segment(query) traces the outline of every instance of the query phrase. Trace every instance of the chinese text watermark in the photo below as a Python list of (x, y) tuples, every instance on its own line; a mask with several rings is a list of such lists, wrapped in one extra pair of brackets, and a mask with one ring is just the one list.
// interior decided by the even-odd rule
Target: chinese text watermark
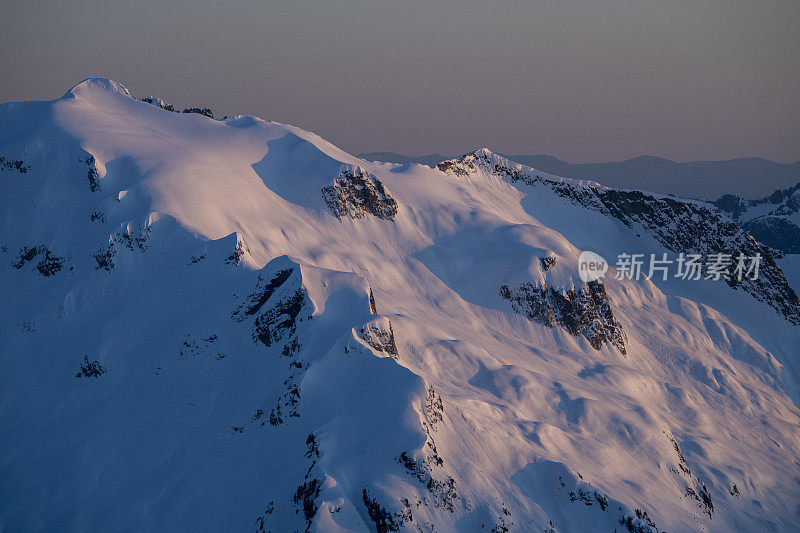
[[(757, 280), (762, 257), (759, 252), (754, 256), (747, 256), (742, 253), (736, 255), (725, 253), (710, 253), (704, 257), (700, 254), (680, 253), (670, 257), (667, 253), (657, 254), (636, 254), (622, 253), (617, 256), (615, 267), (617, 280), (628, 279), (639, 280), (643, 275), (652, 280), (659, 279), (666, 281), (669, 277), (685, 280), (700, 280), (727, 281), (736, 280), (741, 282), (746, 279)], [(582, 281), (588, 282), (600, 279), (608, 269), (608, 264), (601, 255), (586, 250), (579, 256), (579, 275)]]

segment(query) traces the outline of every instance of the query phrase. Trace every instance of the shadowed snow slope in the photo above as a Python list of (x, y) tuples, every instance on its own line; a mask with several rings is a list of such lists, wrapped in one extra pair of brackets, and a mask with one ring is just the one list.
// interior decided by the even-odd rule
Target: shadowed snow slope
[[(792, 531), (800, 518), (800, 413), (797, 409), (800, 302), (772, 256), (765, 258), (765, 281), (748, 285), (709, 281), (615, 280), (613, 266), (599, 285), (581, 282), (576, 259), (587, 248), (612, 259), (619, 253), (710, 252), (717, 246), (770, 253), (711, 205), (558, 178), (509, 162), (484, 149), (434, 168), (363, 161), (300, 129), (247, 116), (221, 120), (173, 112), (135, 98), (118, 82), (90, 78), (56, 101), (0, 104), (0, 401), (0, 530), (502, 531)], [(679, 225), (682, 215), (691, 217), (692, 232)]]

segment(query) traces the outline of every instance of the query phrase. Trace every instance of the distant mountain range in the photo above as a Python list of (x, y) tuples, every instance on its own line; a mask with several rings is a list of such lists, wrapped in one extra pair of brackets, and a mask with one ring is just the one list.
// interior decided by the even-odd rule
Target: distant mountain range
[[(620, 162), (571, 164), (549, 155), (504, 155), (509, 159), (545, 172), (565, 177), (580, 179), (591, 179), (610, 187), (641, 189), (664, 194), (673, 194), (685, 197), (715, 199), (725, 194), (733, 194), (748, 198), (759, 198), (767, 192), (792, 186), (800, 182), (800, 161), (784, 164), (757, 157), (715, 161), (700, 161), (681, 163), (654, 156), (642, 156)], [(438, 154), (415, 157), (389, 152), (372, 152), (358, 155), (364, 159), (404, 164), (417, 163), (432, 166), (451, 157)]]

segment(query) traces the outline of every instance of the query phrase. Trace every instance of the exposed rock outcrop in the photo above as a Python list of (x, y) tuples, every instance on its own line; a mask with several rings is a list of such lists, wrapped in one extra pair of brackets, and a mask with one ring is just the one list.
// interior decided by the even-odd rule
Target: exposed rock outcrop
[(301, 282), (298, 267), (280, 269), (268, 278), (259, 275), (259, 280), (255, 289), (233, 314), (232, 318), (238, 322), (243, 322), (249, 319), (253, 320), (252, 336), (254, 341), (260, 342), (269, 347), (274, 343), (284, 338), (290, 338), (296, 333), (297, 323), (312, 314), (307, 312), (307, 316), (301, 316), (302, 311), (312, 305), (308, 299), (306, 291)]
[(594, 348), (599, 350), (606, 343), (613, 345), (624, 355), (626, 351), (625, 345), (626, 337), (624, 332), (614, 316), (603, 284), (599, 280), (585, 283), (582, 288), (558, 289), (525, 283), (513, 289), (504, 284), (500, 289), (500, 296), (510, 302), (514, 311), (532, 321), (552, 328), (558, 326), (575, 336), (584, 336)]
[(379, 352), (383, 352), (395, 358), (398, 356), (394, 333), (390, 321), (385, 318), (380, 318), (362, 327), (360, 335), (372, 348)]
[(66, 260), (64, 257), (59, 257), (54, 254), (44, 245), (33, 247), (22, 247), (16, 260), (12, 262), (12, 267), (16, 269), (21, 269), (25, 264), (38, 259), (35, 268), (42, 276), (49, 277), (55, 274), (62, 269)]
[(24, 160), (17, 160), (0, 156), (0, 171), (14, 171), (18, 172), (22, 174), (27, 173), (30, 169), (30, 165), (26, 164)]
[(182, 111), (183, 113), (187, 113), (200, 114), (209, 118), (215, 118), (211, 109), (207, 107), (201, 108), (194, 107), (192, 108), (187, 108)]
[(167, 102), (160, 98), (152, 96), (140, 98), (141, 101), (145, 102), (160, 108), (166, 111), (177, 112), (173, 105)]
[(88, 166), (87, 177), (90, 191), (97, 192), (102, 189), (102, 185), (94, 156), (89, 154), (84, 158), (80, 159), (79, 161), (84, 163)]
[(360, 167), (350, 168), (343, 167), (340, 171), (338, 177), (334, 179), (333, 184), (323, 187), (322, 195), (329, 211), (338, 218), (349, 217), (355, 219), (359, 219), (369, 214), (382, 219), (393, 220), (397, 213), (398, 207), (396, 200), (391, 196), (379, 179)]

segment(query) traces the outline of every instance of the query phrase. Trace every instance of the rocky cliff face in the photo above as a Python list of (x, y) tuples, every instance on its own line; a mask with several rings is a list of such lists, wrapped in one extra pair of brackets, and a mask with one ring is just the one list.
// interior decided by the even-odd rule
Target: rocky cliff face
[(330, 212), (338, 218), (347, 217), (355, 219), (359, 219), (369, 214), (382, 219), (393, 220), (397, 212), (397, 203), (384, 186), (380, 180), (372, 175), (361, 167), (342, 168), (332, 185), (326, 186), (322, 189), (322, 196)]
[(626, 351), (625, 344), (625, 333), (615, 318), (603, 284), (598, 281), (592, 281), (579, 288), (559, 289), (525, 283), (513, 289), (504, 284), (500, 289), (500, 296), (510, 302), (514, 311), (532, 321), (552, 328), (559, 326), (576, 337), (581, 336), (585, 337), (594, 349), (598, 350), (605, 344), (611, 344), (624, 355)]
[(760, 242), (783, 254), (800, 254), (800, 206), (800, 183), (792, 187), (776, 191), (766, 197), (755, 199), (746, 199), (731, 194), (725, 195), (713, 202), (720, 210), (727, 214)]
[(749, 221), (741, 223), (742, 228), (750, 234), (754, 236), (760, 242), (768, 246), (777, 254), (800, 254), (800, 227), (791, 221), (780, 216), (761, 216)]
[(299, 269), (296, 265), (294, 268), (284, 268), (269, 276), (269, 280), (260, 275), (257, 286), (244, 303), (231, 315), (239, 323), (253, 320), (252, 338), (268, 347), (282, 339), (288, 339), (283, 349), (288, 350), (295, 344), (298, 322), (309, 319), (314, 309), (308, 300), (306, 292), (300, 281)]

